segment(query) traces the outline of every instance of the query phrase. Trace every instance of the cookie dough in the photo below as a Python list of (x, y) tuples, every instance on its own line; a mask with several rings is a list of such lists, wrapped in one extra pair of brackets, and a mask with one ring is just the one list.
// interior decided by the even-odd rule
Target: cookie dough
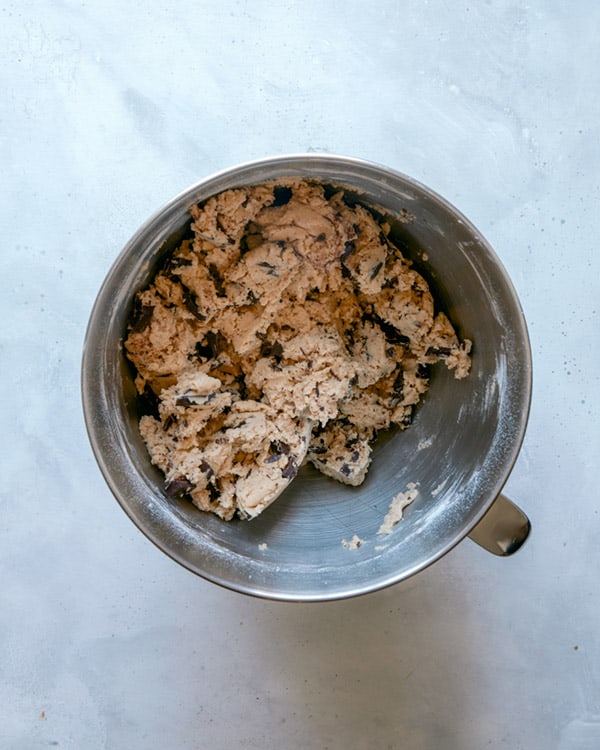
[(404, 509), (415, 500), (418, 494), (417, 484), (413, 483), (409, 483), (405, 492), (401, 492), (394, 496), (390, 504), (389, 509), (380, 527), (377, 532), (377, 535), (387, 535), (391, 533), (395, 525), (399, 523), (403, 516)]
[(135, 385), (149, 407), (139, 426), (153, 463), (163, 470), (167, 495), (189, 497), (198, 507), (224, 518), (255, 518), (286, 488), (306, 460), (327, 476), (355, 486), (364, 481), (371, 459), (371, 445), (378, 431), (395, 425), (402, 429), (410, 424), (413, 410), (428, 388), (428, 367), (441, 360), (459, 379), (469, 374), (471, 342), (460, 342), (448, 318), (437, 309), (427, 284), (391, 240), (388, 222), (340, 190), (311, 181), (293, 179), (225, 191), (191, 208), (191, 235), (167, 258), (149, 286), (137, 294), (124, 348), (136, 371)]
[(361, 547), (366, 541), (357, 536), (359, 535), (354, 534), (350, 540), (342, 539), (341, 543), (343, 548), (351, 550), (355, 550)]

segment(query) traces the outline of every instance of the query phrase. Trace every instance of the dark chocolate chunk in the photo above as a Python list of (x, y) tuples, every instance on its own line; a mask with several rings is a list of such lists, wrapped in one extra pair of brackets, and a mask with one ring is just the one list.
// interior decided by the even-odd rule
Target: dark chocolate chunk
[(369, 275), (369, 279), (372, 280), (378, 275), (381, 270), (383, 266), (383, 262), (381, 261), (375, 265), (371, 271)]
[(191, 290), (184, 284), (180, 282), (183, 292), (183, 304), (198, 320), (203, 321), (207, 318), (200, 310), (197, 303), (195, 296)]
[(273, 453), (287, 455), (290, 453), (290, 447), (286, 442), (279, 440), (271, 441), (269, 450)]
[(212, 392), (207, 394), (200, 394), (188, 393), (178, 397), (175, 402), (177, 406), (182, 406), (186, 407), (191, 406), (203, 406), (208, 404), (216, 398), (216, 392)]
[(146, 414), (151, 415), (158, 419), (159, 417), (159, 399), (147, 382), (144, 387), (144, 391), (141, 393), (139, 398), (143, 413)]
[(180, 498), (194, 488), (194, 484), (189, 481), (186, 477), (178, 477), (165, 481), (164, 489), (167, 495), (171, 498)]
[(447, 347), (429, 347), (427, 350), (426, 355), (429, 356), (433, 355), (443, 357), (448, 357), (451, 353), (451, 348)]
[(272, 463), (277, 461), (284, 455), (280, 453), (275, 453), (265, 458), (265, 463)]
[(402, 425), (407, 426), (411, 425), (413, 420), (413, 413), (412, 409), (404, 415), (401, 421)]
[(404, 371), (400, 368), (398, 371), (393, 383), (392, 389), (394, 394), (395, 395), (401, 398), (403, 395), (404, 375)]
[(240, 240), (240, 254), (243, 255), (263, 243), (263, 238), (259, 228), (253, 221), (249, 221), (244, 228), (244, 232)]
[(383, 319), (378, 315), (373, 312), (363, 315), (364, 320), (377, 324), (385, 335), (387, 341), (391, 344), (401, 345), (407, 347), (410, 343), (410, 339), (391, 324)]
[(282, 470), (282, 477), (290, 480), (294, 478), (298, 472), (299, 467), (297, 463), (292, 456), (289, 456), (288, 462)]
[(352, 240), (345, 243), (344, 249), (340, 257), (341, 264), (344, 264), (344, 262), (351, 254), (355, 249), (355, 244)]
[(259, 266), (266, 269), (269, 275), (277, 277), (278, 275), (276, 266), (272, 264), (267, 261), (260, 261), (256, 264)]
[(164, 431), (168, 431), (172, 425), (176, 423), (177, 422), (177, 418), (176, 416), (172, 414), (168, 414), (165, 419), (163, 425), (163, 429)]
[(219, 331), (215, 331), (209, 330), (206, 334), (206, 341), (212, 352), (212, 358), (216, 358), (226, 348), (227, 342), (223, 334)]
[(195, 355), (198, 359), (202, 359), (209, 360), (213, 358), (213, 353), (211, 348), (208, 344), (204, 344), (201, 342), (197, 342), (195, 346)]
[(323, 232), (316, 237), (316, 241), (322, 242), (325, 241), (326, 237), (325, 233)]
[(356, 450), (352, 453), (351, 458), (351, 460), (354, 462), (358, 461), (360, 454), (358, 450)]
[(324, 445), (314, 445), (316, 446), (311, 446), (310, 451), (313, 454), (318, 455), (322, 455), (327, 453), (328, 452), (328, 448)]
[(262, 357), (273, 357), (276, 363), (279, 364), (283, 357), (284, 350), (282, 344), (276, 340), (272, 342), (270, 341), (264, 341), (260, 348), (260, 353)]
[(190, 266), (193, 264), (191, 259), (179, 256), (172, 256), (168, 263), (169, 268), (177, 268), (186, 266)]
[(195, 355), (200, 359), (205, 359), (207, 360), (216, 359), (219, 355), (227, 346), (227, 341), (221, 332), (209, 330), (206, 334), (203, 341), (195, 343)]
[(292, 196), (292, 190), (290, 187), (280, 186), (275, 186), (273, 190), (274, 197), (274, 201), (271, 205), (274, 207), (286, 205), (290, 200)]
[(216, 292), (218, 297), (226, 297), (226, 292), (223, 278), (219, 270), (215, 264), (208, 264), (208, 271), (211, 279), (214, 283)]
[(209, 483), (207, 487), (207, 490), (209, 494), (209, 498), (211, 502), (218, 502), (221, 495), (220, 489), (217, 484)]
[(346, 476), (349, 476), (351, 473), (351, 468), (347, 463), (343, 463), (340, 468), (340, 472)]
[(135, 333), (140, 333), (148, 327), (153, 317), (154, 307), (150, 305), (141, 305), (138, 300), (130, 325), (130, 330)]
[(215, 473), (212, 467), (207, 461), (203, 459), (199, 465), (200, 470), (205, 473), (208, 481), (214, 477)]

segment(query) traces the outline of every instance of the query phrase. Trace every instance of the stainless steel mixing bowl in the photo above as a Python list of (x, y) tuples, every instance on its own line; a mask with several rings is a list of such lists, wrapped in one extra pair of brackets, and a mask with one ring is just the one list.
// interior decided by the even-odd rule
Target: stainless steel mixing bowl
[[(443, 198), (408, 177), (378, 165), (344, 157), (314, 154), (278, 157), (241, 165), (205, 179), (175, 198), (150, 219), (125, 246), (104, 281), (91, 314), (83, 353), (82, 390), (85, 419), (94, 454), (109, 486), (129, 517), (152, 542), (186, 568), (212, 581), (241, 592), (282, 600), (328, 600), (366, 593), (405, 579), (431, 564), (468, 535), (498, 554), (510, 554), (524, 541), (530, 528), (527, 518), (500, 494), (519, 452), (527, 422), (531, 391), (531, 356), (526, 326), (515, 291), (495, 253), (473, 225)], [(392, 234), (424, 276), (461, 335), (474, 341), (471, 375), (458, 382), (442, 365), (433, 369), (430, 388), (409, 429), (383, 436), (377, 444), (367, 480), (358, 488), (343, 486), (305, 465), (286, 492), (256, 520), (226, 522), (197, 510), (187, 501), (167, 498), (160, 472), (152, 466), (137, 428), (141, 409), (134, 389), (131, 367), (124, 357), (122, 343), (135, 292), (148, 283), (158, 263), (182, 238), (189, 226), (189, 206), (225, 189), (285, 176), (302, 176), (344, 186), (366, 201), (377, 205), (394, 220)], [(376, 534), (393, 496), (413, 482), (420, 492), (390, 536), (380, 537)], [(356, 550), (341, 545), (355, 534), (365, 542)]]

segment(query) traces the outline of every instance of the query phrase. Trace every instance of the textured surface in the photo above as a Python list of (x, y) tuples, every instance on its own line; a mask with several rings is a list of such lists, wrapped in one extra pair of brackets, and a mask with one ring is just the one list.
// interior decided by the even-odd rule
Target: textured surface
[[(3, 480), (0, 498), (0, 745), (9, 750), (51, 746), (77, 748), (315, 747), (336, 750), (349, 747), (473, 750), (496, 748), (591, 750), (600, 746), (600, 669), (597, 470), (599, 385), (597, 207), (600, 186), (598, 9), (591, 3), (498, 2), (494, 4), (255, 2), (8, 3), (0, 8), (2, 199), (1, 203)], [(147, 216), (172, 196), (206, 174), (247, 159), (296, 151), (331, 151), (383, 162), (428, 184), (458, 206), (491, 241), (515, 283), (528, 320), (534, 357), (534, 400), (524, 448), (505, 490), (532, 518), (533, 536), (515, 557), (501, 561), (466, 541), (439, 563), (406, 583), (356, 600), (316, 605), (270, 603), (233, 594), (190, 575), (149, 544), (119, 508), (98, 472), (85, 436), (79, 398), (80, 353), (89, 311), (101, 281), (122, 246)]]

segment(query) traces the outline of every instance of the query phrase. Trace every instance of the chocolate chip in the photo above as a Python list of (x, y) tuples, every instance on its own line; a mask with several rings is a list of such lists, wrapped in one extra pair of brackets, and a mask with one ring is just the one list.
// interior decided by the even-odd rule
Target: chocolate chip
[(343, 463), (341, 467), (340, 468), (340, 472), (346, 476), (349, 476), (351, 473), (351, 468), (347, 463)]
[(169, 497), (175, 499), (184, 495), (194, 488), (194, 484), (189, 481), (186, 477), (177, 477), (170, 480), (167, 480), (164, 485), (164, 490)]
[(391, 324), (383, 319), (378, 315), (374, 312), (363, 315), (363, 320), (374, 323), (378, 325), (384, 334), (388, 343), (392, 344), (401, 345), (407, 347), (410, 343), (410, 339)]
[(351, 458), (351, 460), (354, 462), (358, 461), (360, 454), (358, 450), (356, 450), (352, 453)]
[(372, 280), (378, 275), (381, 270), (383, 266), (383, 262), (381, 261), (375, 265), (371, 271), (369, 275), (369, 279)]
[(284, 351), (282, 344), (276, 340), (272, 342), (270, 341), (264, 341), (260, 348), (260, 355), (263, 357), (273, 357), (278, 365), (283, 357)]
[(195, 354), (197, 358), (207, 360), (216, 359), (223, 350), (226, 349), (227, 343), (226, 339), (220, 331), (214, 332), (216, 331), (208, 330), (203, 341), (195, 343)]
[(221, 496), (221, 492), (219, 488), (216, 484), (208, 484), (207, 490), (209, 494), (209, 498), (212, 503), (217, 502)]
[(173, 271), (179, 268), (192, 265), (192, 260), (190, 259), (178, 256), (169, 256), (166, 261), (163, 268), (163, 273), (170, 279), (179, 283), (181, 277), (177, 274), (174, 274)]
[(223, 278), (217, 266), (213, 263), (208, 265), (208, 270), (210, 277), (214, 284), (216, 292), (218, 297), (226, 297), (226, 292)]
[(206, 317), (200, 310), (196, 301), (195, 295), (193, 293), (187, 286), (180, 282), (180, 285), (183, 291), (183, 296), (182, 300), (185, 307), (200, 321), (204, 321)]
[(290, 447), (286, 442), (279, 440), (271, 441), (269, 450), (273, 453), (280, 454), (288, 455), (290, 452)]
[(137, 299), (130, 325), (130, 330), (135, 333), (139, 333), (145, 329), (150, 324), (154, 311), (154, 307), (150, 305), (143, 305)]
[(271, 205), (274, 207), (285, 205), (289, 202), (292, 196), (292, 189), (288, 187), (280, 186), (275, 186), (273, 190), (274, 197), (274, 201)]
[(259, 228), (253, 221), (249, 221), (244, 228), (244, 232), (240, 240), (239, 246), (240, 248), (240, 254), (243, 255), (252, 250), (263, 242), (263, 238)]
[(158, 398), (150, 386), (146, 383), (143, 391), (139, 398), (143, 413), (154, 416), (155, 418), (159, 418), (159, 400)]
[(191, 259), (179, 256), (172, 256), (169, 261), (169, 268), (175, 268), (187, 266), (191, 266), (193, 264)]
[(206, 334), (206, 341), (212, 352), (212, 357), (215, 358), (226, 348), (227, 342), (223, 334), (219, 331), (215, 331), (209, 330)]
[(269, 464), (277, 461), (284, 455), (280, 453), (275, 453), (265, 458), (265, 463)]
[(428, 356), (436, 355), (434, 356), (446, 357), (451, 354), (451, 348), (447, 347), (428, 347), (426, 354)]
[(325, 241), (326, 237), (326, 234), (323, 232), (316, 237), (316, 241), (322, 242)]
[(208, 481), (214, 477), (215, 473), (212, 467), (207, 461), (203, 459), (199, 465), (200, 470), (205, 473)]
[(200, 394), (188, 393), (178, 397), (175, 402), (177, 406), (182, 406), (186, 407), (191, 406), (203, 406), (208, 404), (216, 398), (216, 392), (212, 392), (207, 394)]
[(177, 422), (177, 420), (176, 416), (172, 414), (168, 414), (164, 421), (163, 425), (163, 429), (164, 431), (168, 431), (169, 430), (171, 426)]
[(204, 344), (201, 342), (197, 342), (194, 351), (195, 355), (198, 359), (202, 359), (209, 360), (213, 358), (213, 353), (211, 348), (208, 344)]
[(340, 257), (341, 262), (343, 265), (345, 261), (351, 254), (355, 249), (355, 244), (352, 240), (345, 243), (344, 249)]
[(310, 452), (313, 454), (318, 455), (322, 455), (327, 453), (328, 452), (328, 448), (324, 445), (315, 445), (310, 448)]
[(256, 264), (259, 266), (266, 269), (268, 274), (269, 275), (277, 277), (278, 275), (276, 266), (266, 261), (261, 261)]
[(282, 470), (282, 477), (288, 479), (293, 479), (296, 475), (299, 469), (298, 465), (292, 456), (290, 456), (286, 465)]
[(403, 395), (404, 377), (404, 373), (402, 369), (399, 369), (393, 383), (392, 390), (395, 395), (401, 398)]

